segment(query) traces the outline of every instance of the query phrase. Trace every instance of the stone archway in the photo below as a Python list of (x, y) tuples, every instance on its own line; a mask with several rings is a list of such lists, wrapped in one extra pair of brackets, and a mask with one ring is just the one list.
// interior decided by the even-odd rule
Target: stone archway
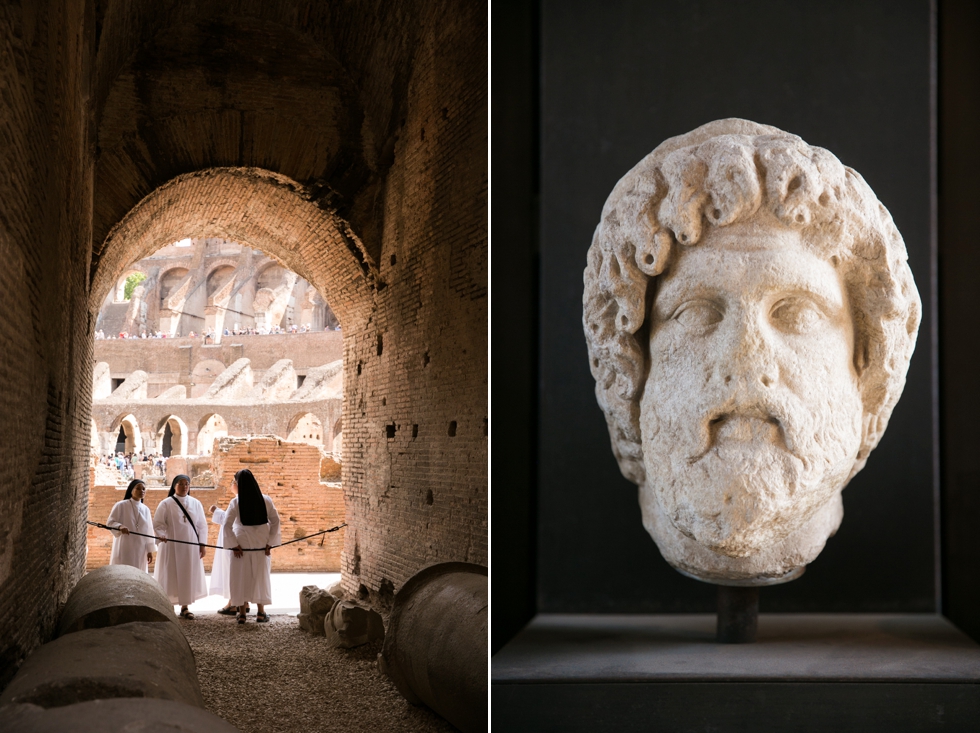
[(172, 455), (187, 455), (188, 451), (189, 435), (188, 428), (182, 419), (175, 415), (171, 415), (162, 421), (157, 432), (158, 449), (163, 456), (168, 458)]
[(108, 291), (130, 264), (186, 236), (227, 238), (262, 250), (311, 283), (324, 297), (345, 330), (353, 330), (366, 321), (374, 292), (384, 287), (376, 265), (348, 224), (339, 216), (314, 204), (306, 188), (284, 176), (257, 168), (216, 168), (183, 175), (168, 181), (143, 199), (111, 230), (103, 246), (93, 275), (90, 308), (96, 314)]
[(333, 435), (330, 447), (336, 461), (343, 461), (343, 442), (342, 419), (338, 419), (335, 423), (333, 429)]
[(308, 412), (294, 415), (290, 421), (286, 439), (292, 442), (300, 442), (316, 446), (324, 446), (324, 434), (321, 420), (314, 414)]
[[(122, 452), (129, 454), (139, 453), (143, 447), (143, 443), (142, 436), (137, 419), (133, 414), (128, 414), (116, 419), (110, 428), (109, 435), (117, 437), (117, 440), (111, 443), (110, 451), (114, 453), (119, 452), (116, 446), (121, 444), (123, 448)], [(118, 437), (122, 437), (122, 442), (118, 441)]]
[(200, 422), (197, 437), (197, 455), (211, 455), (214, 442), (217, 439), (228, 436), (228, 424), (220, 414), (212, 413), (204, 417)]

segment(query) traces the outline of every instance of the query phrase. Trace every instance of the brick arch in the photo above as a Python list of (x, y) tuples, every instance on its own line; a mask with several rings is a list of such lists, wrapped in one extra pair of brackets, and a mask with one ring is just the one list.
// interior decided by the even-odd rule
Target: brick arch
[(128, 418), (136, 419), (131, 412), (122, 412), (113, 418), (106, 431), (109, 432), (118, 432), (119, 429), (123, 421)]
[(265, 273), (272, 268), (276, 268), (277, 267), (282, 268), (282, 264), (274, 260), (261, 264), (261, 266), (257, 268), (256, 267), (255, 276), (256, 285), (260, 281)]
[(126, 279), (133, 274), (142, 274), (145, 278), (149, 274), (140, 269), (135, 263), (123, 270), (117, 278), (114, 287), (110, 289), (110, 292), (114, 292), (113, 302), (119, 302), (123, 300), (121, 297), (115, 297), (122, 295)]
[(305, 188), (284, 176), (256, 168), (214, 168), (176, 177), (147, 196), (110, 231), (93, 275), (90, 308), (95, 314), (120, 273), (131, 263), (182, 237), (219, 237), (237, 241), (270, 254), (319, 290), (345, 329), (365, 321), (375, 291), (383, 287), (377, 267), (345, 221), (312, 203)]
[[(188, 268), (182, 264), (173, 264), (160, 270), (158, 277), (159, 280), (163, 280), (168, 274), (176, 270), (182, 270), (186, 273), (189, 272), (189, 268)], [(125, 272), (132, 268), (126, 268)]]
[(218, 266), (210, 267), (204, 277), (207, 289), (207, 296), (210, 300), (213, 294), (211, 280), (212, 276), (221, 271), (230, 271), (233, 276), (238, 270), (237, 266), (229, 265), (216, 265)]
[[(185, 277), (189, 271), (190, 273), (190, 269), (181, 264), (175, 264), (161, 269), (156, 280), (161, 287), (164, 280), (169, 274), (175, 271), (183, 271)], [(157, 298), (160, 299), (159, 292)]]
[(127, 448), (130, 448), (130, 441), (132, 441), (133, 452), (137, 452), (142, 449), (143, 445), (142, 431), (136, 417), (133, 413), (129, 412), (118, 416), (112, 421), (111, 426), (108, 432), (117, 433), (122, 426), (125, 431), (127, 436)]
[(216, 271), (226, 267), (230, 267), (237, 270), (241, 263), (234, 258), (225, 256), (219, 258), (209, 259), (207, 272), (204, 277), (207, 279)]
[(171, 424), (171, 433), (176, 439), (178, 444), (176, 447), (172, 446), (172, 455), (184, 455), (188, 454), (190, 446), (189, 441), (189, 430), (185, 421), (176, 414), (171, 413), (157, 422), (156, 427), (157, 451), (162, 451), (165, 431), (168, 424), (175, 423), (178, 429), (174, 430)]
[[(206, 440), (209, 434), (206, 430), (206, 428), (213, 418), (217, 418), (224, 427), (224, 429), (215, 431), (215, 433), (222, 432), (227, 436), (227, 419), (218, 412), (208, 412), (199, 420), (197, 428), (197, 444), (195, 448), (195, 452), (200, 455), (210, 454), (211, 450), (211, 446)], [(210, 437), (217, 437), (216, 433)]]
[[(123, 0), (106, 4), (96, 63), (93, 112), (101, 135), (95, 185), (107, 194), (96, 200), (93, 227), (96, 256), (109, 228), (144, 195), (176, 173), (218, 166), (264, 166), (317, 188), (317, 196), (337, 206), (352, 221), (371, 252), (380, 253), (382, 228), (378, 224), (378, 200), (406, 112), (402, 101), (415, 59), (420, 31), (437, 18), (456, 18), (459, 10), (471, 11), (471, 5), (457, 0), (435, 4), (421, 0), (369, 4), (305, 3), (299, 13), (295, 4), (251, 1), (231, 3)], [(230, 83), (213, 83), (219, 76)]]
[(319, 415), (309, 411), (302, 411), (293, 415), (288, 422), (286, 431), (283, 437), (288, 440), (300, 442), (308, 442), (308, 438), (294, 436), (293, 433), (303, 419), (309, 417), (314, 421), (319, 434), (315, 444), (321, 446), (326, 445), (327, 439), (324, 430), (324, 422)]

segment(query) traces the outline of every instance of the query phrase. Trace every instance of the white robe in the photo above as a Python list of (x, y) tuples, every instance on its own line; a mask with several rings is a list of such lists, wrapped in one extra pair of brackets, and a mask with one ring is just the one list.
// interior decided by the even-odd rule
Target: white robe
[[(148, 567), (147, 553), (156, 552), (156, 545), (153, 538), (121, 533), (113, 529), (113, 542), (109, 565), (128, 565), (146, 572)], [(124, 500), (115, 503), (106, 522), (107, 526), (114, 528), (124, 527), (132, 532), (139, 532), (145, 534), (154, 534), (152, 517), (149, 508), (141, 502), (133, 499)]]
[[(230, 605), (240, 606), (250, 601), (259, 604), (267, 604), (272, 602), (271, 587), (271, 557), (262, 552), (244, 552), (242, 558), (235, 558), (232, 552), (229, 561), (229, 579)], [(238, 497), (232, 499), (226, 512), (224, 527), (226, 547), (263, 548), (267, 545), (276, 545), (281, 542), (280, 529), (280, 519), (272, 498), (263, 494), (269, 520), (267, 524), (250, 526), (242, 525), (239, 518)]]
[[(209, 590), (211, 595), (218, 595), (226, 598), (230, 596), (228, 577), (229, 559), (232, 553), (227, 550), (220, 549), (215, 551), (211, 573)], [(212, 523), (220, 527), (218, 537), (217, 544), (220, 548), (225, 546), (225, 536), (224, 523), (226, 516), (226, 510), (216, 509), (212, 517)]]
[[(208, 595), (203, 562), (197, 544), (161, 543), (153, 576), (160, 584), (174, 605), (186, 606)], [(177, 496), (166, 498), (158, 505), (154, 518), (154, 530), (157, 536), (197, 543), (207, 543), (207, 523), (202, 503), (189, 495), (179, 499), (185, 508), (193, 523), (189, 523), (176, 502)], [(195, 534), (195, 526), (200, 537)]]

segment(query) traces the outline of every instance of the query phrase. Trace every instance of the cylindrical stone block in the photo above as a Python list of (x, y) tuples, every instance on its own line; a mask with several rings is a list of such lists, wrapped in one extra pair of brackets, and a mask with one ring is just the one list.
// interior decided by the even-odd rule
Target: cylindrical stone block
[(194, 655), (178, 624), (151, 622), (135, 622), (105, 628), (84, 630), (68, 634), (42, 646), (31, 654), (0, 696), (0, 704), (28, 703), (48, 708), (108, 698), (159, 698), (205, 707), (197, 677)]
[(173, 606), (159, 584), (147, 573), (126, 565), (114, 565), (98, 568), (85, 575), (77, 584), (68, 599), (59, 623), (58, 636), (85, 629), (100, 628), (133, 622), (177, 622)]
[(169, 700), (129, 698), (116, 698), (92, 701), (47, 709), (27, 704), (16, 704), (0, 707), (0, 717), (5, 733), (125, 733), (175, 733), (239, 733), (238, 729), (219, 717), (201, 708)]
[(487, 703), (487, 631), (488, 585), (486, 567), (464, 563), (446, 563), (426, 568), (413, 577), (396, 593), (380, 661), (381, 669), (391, 678), (401, 694), (414, 703), (422, 702), (465, 733), (487, 730), (488, 720)]

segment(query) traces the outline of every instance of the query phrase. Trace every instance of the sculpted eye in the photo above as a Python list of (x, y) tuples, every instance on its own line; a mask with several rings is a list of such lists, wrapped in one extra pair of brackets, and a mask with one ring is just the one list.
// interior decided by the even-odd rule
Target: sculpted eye
[(707, 301), (697, 300), (683, 304), (675, 313), (674, 318), (686, 329), (694, 333), (703, 333), (722, 320), (723, 314), (716, 306)]
[(771, 320), (776, 327), (785, 332), (793, 334), (804, 334), (809, 332), (825, 318), (822, 312), (811, 300), (804, 298), (789, 298), (778, 302), (771, 312)]

